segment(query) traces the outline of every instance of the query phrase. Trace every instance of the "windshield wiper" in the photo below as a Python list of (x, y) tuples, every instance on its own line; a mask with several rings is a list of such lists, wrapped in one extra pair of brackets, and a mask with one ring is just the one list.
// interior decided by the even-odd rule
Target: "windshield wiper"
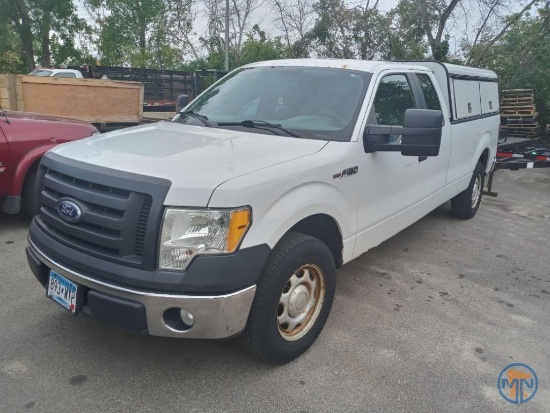
[(184, 111), (180, 112), (180, 115), (182, 115), (198, 119), (206, 126), (208, 127), (212, 127), (216, 126), (213, 122), (209, 120), (206, 116), (198, 113), (192, 110), (187, 110), (189, 111)]
[(250, 128), (254, 128), (268, 130), (273, 132), (279, 135), (282, 134), (276, 132), (272, 130), (275, 129), (283, 132), (290, 136), (296, 137), (297, 138), (301, 138), (301, 136), (285, 128), (278, 124), (274, 124), (266, 121), (260, 120), (245, 120), (238, 122), (218, 122), (218, 126), (223, 126), (238, 125)]

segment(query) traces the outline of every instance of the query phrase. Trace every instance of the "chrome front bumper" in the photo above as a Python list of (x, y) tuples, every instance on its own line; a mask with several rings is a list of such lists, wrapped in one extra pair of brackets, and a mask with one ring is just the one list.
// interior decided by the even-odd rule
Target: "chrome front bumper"
[[(145, 308), (146, 314), (147, 330), (150, 335), (169, 337), (209, 339), (218, 339), (230, 337), (236, 335), (242, 331), (246, 324), (256, 289), (255, 285), (230, 294), (209, 296), (178, 295), (155, 293), (126, 288), (94, 279), (71, 270), (44, 255), (29, 239), (30, 250), (44, 265), (70, 280), (91, 289), (125, 299), (141, 303)], [(164, 320), (165, 311), (172, 308), (180, 308), (192, 313), (195, 320), (194, 325), (186, 331), (180, 331), (168, 326)]]

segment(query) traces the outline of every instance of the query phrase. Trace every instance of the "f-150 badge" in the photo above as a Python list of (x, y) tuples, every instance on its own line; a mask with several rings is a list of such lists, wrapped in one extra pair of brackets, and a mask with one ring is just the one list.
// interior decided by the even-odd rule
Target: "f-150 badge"
[(358, 166), (354, 166), (343, 170), (340, 172), (333, 175), (333, 179), (340, 179), (345, 177), (350, 176), (357, 173), (358, 171)]

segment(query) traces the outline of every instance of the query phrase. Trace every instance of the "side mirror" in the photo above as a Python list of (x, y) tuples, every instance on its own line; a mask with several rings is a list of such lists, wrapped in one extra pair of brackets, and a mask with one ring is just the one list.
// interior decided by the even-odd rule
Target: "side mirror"
[(189, 101), (188, 95), (184, 94), (180, 94), (177, 98), (176, 109), (176, 113), (178, 113), (184, 108), (188, 105)]
[[(404, 122), (404, 126), (367, 125), (363, 139), (365, 152), (374, 152), (378, 151), (383, 152), (396, 151), (405, 156), (438, 156), (441, 142), (442, 128), (444, 120), (443, 114), (440, 110), (417, 109), (408, 109), (405, 113)], [(386, 143), (388, 135), (401, 135), (401, 144), (396, 144)]]

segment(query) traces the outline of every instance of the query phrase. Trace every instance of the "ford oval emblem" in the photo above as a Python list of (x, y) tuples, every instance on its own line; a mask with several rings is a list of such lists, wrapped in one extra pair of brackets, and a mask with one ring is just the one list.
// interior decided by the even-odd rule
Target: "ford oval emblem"
[(75, 202), (68, 200), (61, 200), (57, 205), (57, 210), (60, 216), (64, 219), (71, 222), (76, 222), (80, 220), (82, 216), (82, 210)]

